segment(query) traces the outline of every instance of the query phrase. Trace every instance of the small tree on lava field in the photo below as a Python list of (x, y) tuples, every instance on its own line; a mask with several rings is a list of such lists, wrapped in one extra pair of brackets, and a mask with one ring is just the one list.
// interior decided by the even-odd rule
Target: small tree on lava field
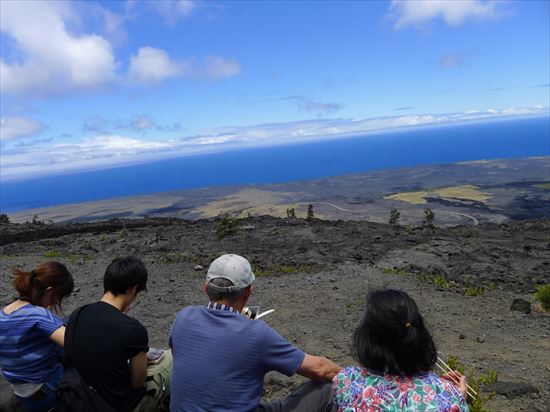
[(287, 208), (286, 211), (287, 218), (296, 218), (295, 208)]
[(424, 210), (425, 217), (423, 222), (423, 226), (429, 228), (433, 228), (434, 226), (435, 218), (435, 214), (432, 209), (428, 209), (430, 208)]
[(308, 204), (307, 210), (307, 214), (306, 219), (307, 220), (309, 221), (314, 219), (315, 217), (313, 209), (313, 205), (312, 204)]
[(400, 218), (400, 214), (398, 210), (396, 209), (392, 209), (390, 212), (389, 225), (394, 226), (396, 226), (397, 225)]

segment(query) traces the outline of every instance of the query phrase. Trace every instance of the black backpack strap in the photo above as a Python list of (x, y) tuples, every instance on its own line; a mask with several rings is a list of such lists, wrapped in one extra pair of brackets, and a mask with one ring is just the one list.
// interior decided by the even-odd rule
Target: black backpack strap
[(73, 344), (75, 333), (76, 327), (76, 323), (80, 314), (84, 308), (89, 305), (85, 305), (80, 307), (73, 311), (66, 326), (64, 344), (65, 359), (68, 365), (72, 365)]

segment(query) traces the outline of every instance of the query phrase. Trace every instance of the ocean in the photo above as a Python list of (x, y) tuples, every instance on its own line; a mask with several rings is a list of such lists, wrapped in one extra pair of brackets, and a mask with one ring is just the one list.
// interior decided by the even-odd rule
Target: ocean
[(22, 181), (2, 183), (0, 194), (0, 212), (5, 213), (34, 208), (175, 190), (225, 185), (275, 183), (301, 180), (368, 171), (428, 164), (450, 163), (471, 160), (541, 156), (550, 156), (550, 118), (541, 117), (415, 128), (390, 132), (285, 146), (237, 150), (220, 153), (176, 158), (144, 164), (37, 178)]

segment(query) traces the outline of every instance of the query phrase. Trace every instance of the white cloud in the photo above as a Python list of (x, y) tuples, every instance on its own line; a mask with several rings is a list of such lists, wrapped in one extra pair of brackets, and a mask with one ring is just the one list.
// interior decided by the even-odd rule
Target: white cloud
[(145, 83), (157, 83), (169, 78), (178, 76), (184, 74), (187, 65), (181, 62), (177, 62), (171, 59), (169, 55), (163, 50), (151, 47), (144, 47), (139, 49), (138, 54), (132, 57), (130, 63), (129, 74), (131, 78), (137, 81)]
[(97, 34), (79, 35), (68, 32), (66, 23), (76, 18), (69, 2), (21, 1), (1, 1), (0, 6), (0, 26), (3, 33), (13, 39), (14, 49), (8, 54), (15, 57), (10, 61), (0, 60), (0, 81), (2, 85), (2, 94), (25, 95), (36, 97), (62, 93), (76, 89), (91, 89), (103, 85), (113, 79), (116, 63), (111, 46), (107, 40)]
[(150, 84), (159, 83), (170, 78), (181, 77), (186, 77), (198, 79), (211, 79), (216, 80), (237, 75), (240, 71), (240, 65), (233, 59), (228, 59), (218, 56), (208, 56), (201, 65), (196, 59), (178, 60), (172, 59), (165, 50), (149, 47), (143, 47), (138, 50), (138, 54), (132, 57), (130, 62), (129, 73), (130, 78), (134, 81), (146, 84)]
[(361, 119), (321, 119), (282, 123), (264, 124), (252, 126), (217, 128), (198, 135), (177, 139), (158, 140), (109, 134), (101, 135), (78, 142), (67, 144), (40, 142), (32, 146), (6, 147), (1, 151), (0, 174), (3, 180), (14, 180), (39, 174), (43, 174), (46, 169), (51, 175), (59, 172), (101, 168), (149, 161), (193, 154), (216, 152), (237, 148), (252, 147), (264, 147), (311, 141), (317, 141), (364, 135), (381, 131), (408, 127), (458, 123), (468, 121), (479, 121), (530, 115), (550, 115), (549, 110), (546, 106), (532, 108), (517, 108), (474, 110), (459, 113), (411, 115)]
[(207, 78), (214, 79), (218, 79), (235, 76), (240, 73), (240, 67), (236, 60), (232, 59), (228, 59), (218, 56), (208, 56), (205, 61), (205, 68), (204, 72)]
[(450, 26), (458, 26), (469, 20), (480, 20), (493, 19), (499, 17), (501, 13), (501, 7), (502, 1), (493, 0), (392, 0), (387, 18), (393, 21), (395, 29), (401, 29), (408, 26), (413, 26), (418, 28), (422, 28), (432, 20), (440, 18)]
[(4, 142), (9, 140), (13, 140), (26, 137), (37, 134), (44, 130), (46, 126), (32, 119), (16, 116), (12, 116), (10, 117), (4, 117), (0, 118), (0, 141)]

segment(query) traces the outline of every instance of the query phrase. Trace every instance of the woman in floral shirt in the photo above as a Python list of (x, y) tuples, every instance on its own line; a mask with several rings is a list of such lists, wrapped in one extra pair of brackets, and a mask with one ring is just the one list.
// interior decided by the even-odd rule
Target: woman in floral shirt
[[(432, 371), (437, 357), (436, 348), (415, 302), (405, 292), (389, 289), (370, 292), (367, 298), (367, 308), (363, 319), (355, 332), (353, 339), (354, 355), (361, 366), (353, 366), (343, 369), (333, 380), (333, 404), (335, 412), (415, 411), (460, 412), (468, 412), (468, 407), (465, 400), (466, 393), (466, 377), (455, 371), (454, 376), (444, 375), (440, 377)], [(451, 379), (460, 382), (456, 387)]]

